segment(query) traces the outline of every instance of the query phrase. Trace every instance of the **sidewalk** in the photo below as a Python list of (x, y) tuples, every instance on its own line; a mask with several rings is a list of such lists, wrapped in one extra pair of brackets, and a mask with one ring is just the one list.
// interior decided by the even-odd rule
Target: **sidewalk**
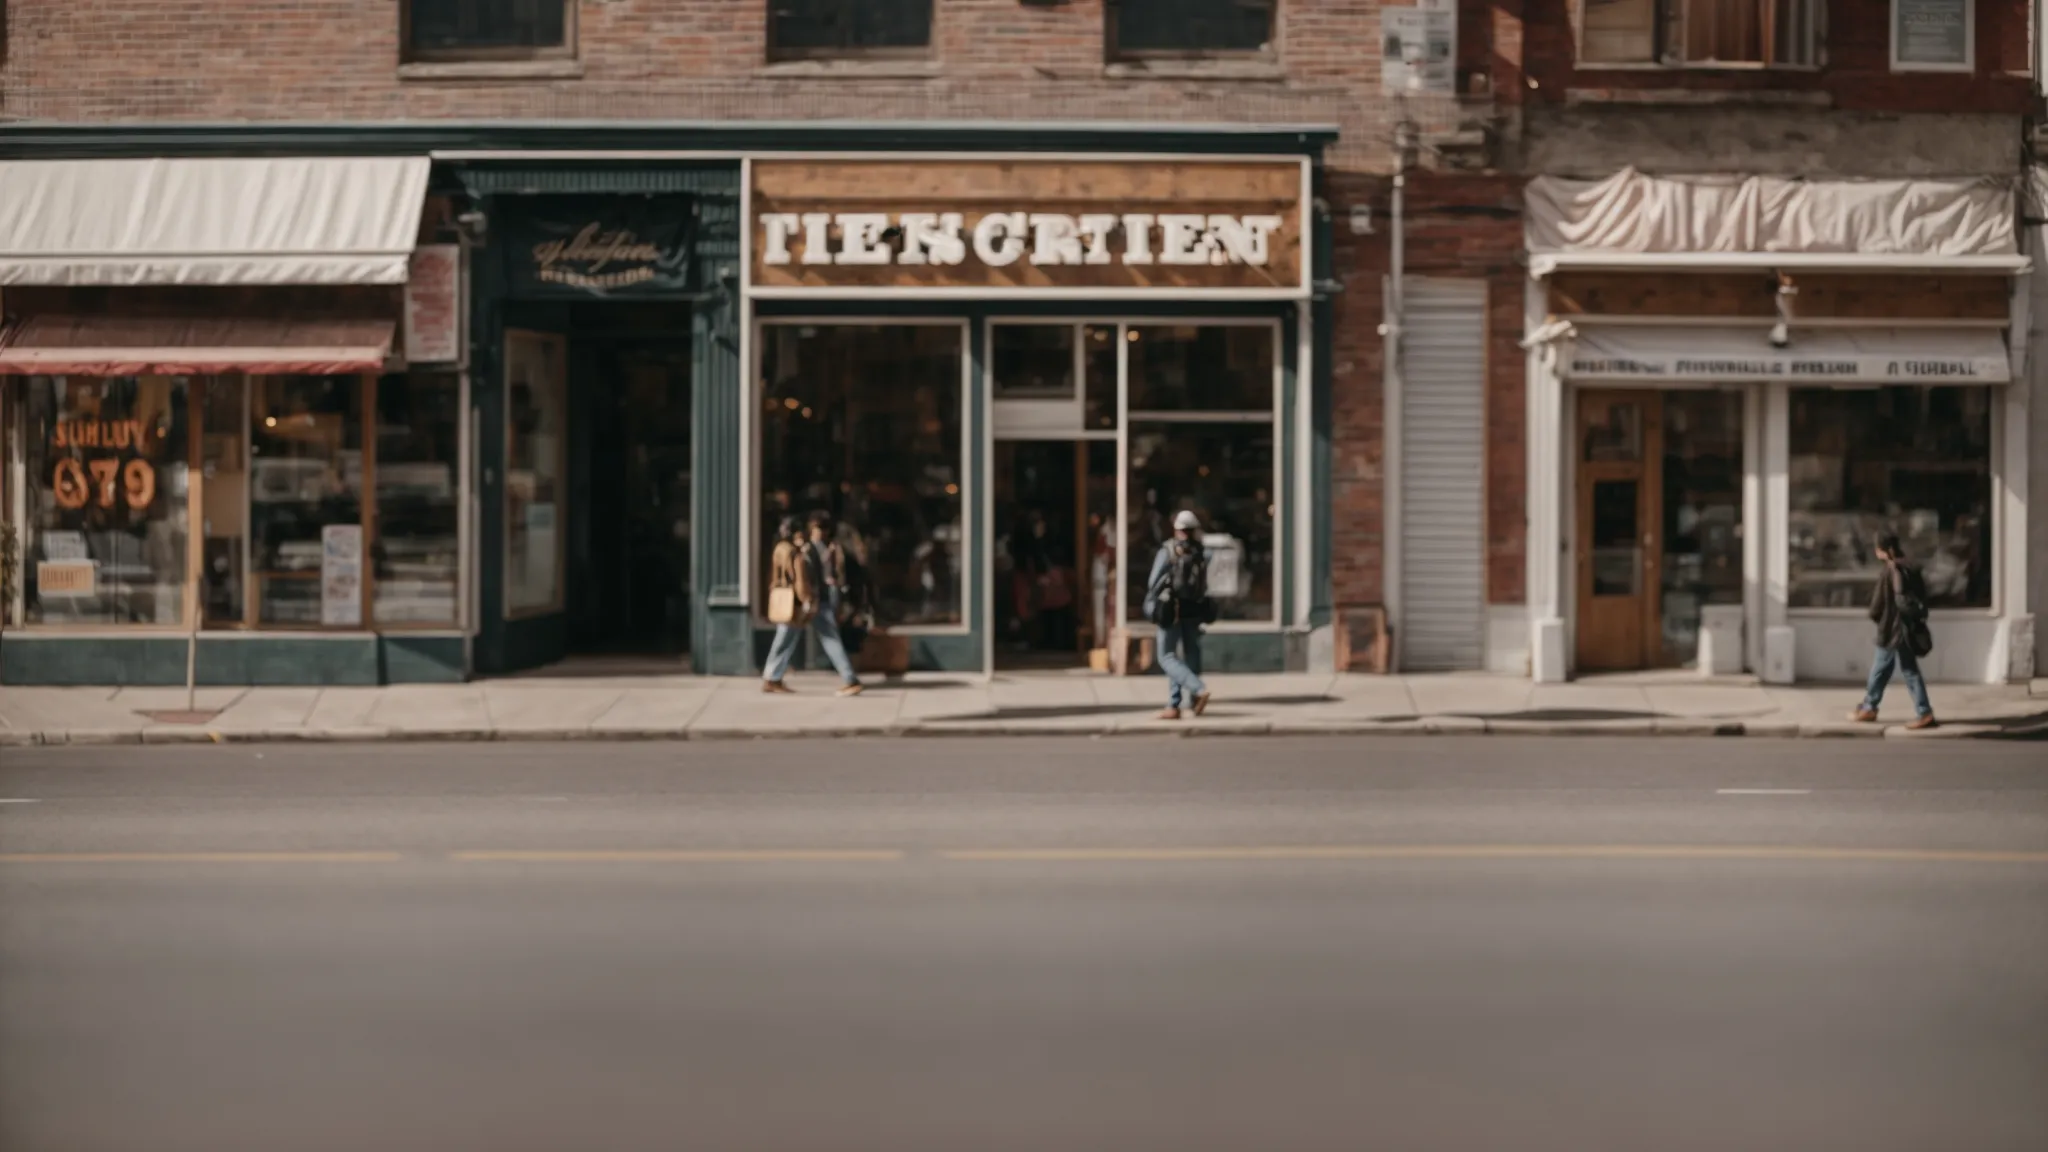
[(838, 699), (831, 678), (791, 678), (799, 696), (764, 697), (754, 680), (675, 677), (516, 679), (463, 684), (366, 688), (210, 688), (199, 690), (197, 722), (149, 715), (181, 712), (187, 703), (183, 689), (0, 687), (0, 745), (300, 741), (728, 739), (869, 736), (1480, 734), (1656, 735), (2048, 738), (2048, 680), (2005, 686), (1936, 685), (1933, 694), (1945, 726), (1930, 733), (1907, 733), (1896, 726), (1911, 717), (1902, 684), (1887, 703), (1886, 725), (1857, 725), (1845, 720), (1860, 691), (1856, 686), (1763, 687), (1747, 681), (1705, 682), (1681, 673), (1546, 685), (1490, 675), (1395, 676), (1246, 675), (1211, 678), (1216, 702), (1205, 717), (1171, 724), (1154, 719), (1167, 687), (1162, 679), (1033, 674), (979, 679), (931, 674), (875, 685), (861, 698)]

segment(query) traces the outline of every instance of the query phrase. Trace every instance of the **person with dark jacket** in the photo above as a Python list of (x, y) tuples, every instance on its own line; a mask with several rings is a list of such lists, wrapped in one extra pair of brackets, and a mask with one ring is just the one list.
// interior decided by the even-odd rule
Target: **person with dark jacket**
[[(1194, 512), (1183, 510), (1173, 519), (1174, 538), (1163, 544), (1155, 557), (1143, 603), (1144, 612), (1157, 626), (1156, 657), (1170, 684), (1168, 706), (1158, 715), (1161, 720), (1179, 720), (1184, 697), (1197, 717), (1205, 713), (1212, 695), (1200, 675), (1202, 662), (1201, 631), (1212, 615), (1206, 593), (1206, 558), (1199, 535), (1200, 523)], [(1184, 572), (1199, 573), (1202, 585), (1190, 604), (1188, 591), (1175, 588), (1176, 577)]]
[(1853, 722), (1875, 723), (1885, 690), (1895, 670), (1901, 671), (1916, 709), (1916, 719), (1906, 727), (1912, 731), (1938, 727), (1911, 641), (1912, 612), (1924, 612), (1925, 588), (1919, 570), (1905, 561), (1898, 535), (1887, 532), (1880, 537), (1875, 554), (1884, 564), (1873, 593), (1868, 615), (1876, 626), (1876, 649), (1863, 703), (1850, 715)]

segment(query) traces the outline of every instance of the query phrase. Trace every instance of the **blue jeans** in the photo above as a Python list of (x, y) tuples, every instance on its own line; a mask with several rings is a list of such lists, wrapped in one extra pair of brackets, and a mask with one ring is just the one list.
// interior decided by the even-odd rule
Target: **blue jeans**
[(780, 682), (789, 670), (798, 644), (807, 629), (814, 632), (828, 659), (847, 684), (857, 683), (857, 677), (840, 636), (836, 621), (836, 611), (829, 602), (805, 625), (779, 624), (769, 651), (763, 677), (767, 681)]
[(1168, 704), (1170, 708), (1180, 708), (1185, 694), (1191, 704), (1194, 697), (1206, 694), (1207, 689), (1200, 675), (1202, 661), (1200, 626), (1191, 622), (1160, 626), (1156, 643), (1158, 662), (1170, 681)]
[(1892, 677), (1895, 668), (1902, 672), (1918, 717), (1928, 717), (1933, 712), (1924, 682), (1917, 664), (1917, 659), (1909, 649), (1892, 649), (1879, 647), (1876, 651), (1868, 682), (1863, 708), (1872, 713), (1878, 712), (1887, 684)]

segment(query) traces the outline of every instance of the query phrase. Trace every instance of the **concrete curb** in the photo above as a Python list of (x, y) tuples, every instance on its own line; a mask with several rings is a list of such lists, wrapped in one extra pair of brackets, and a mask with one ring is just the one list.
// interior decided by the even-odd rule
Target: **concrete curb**
[(630, 726), (600, 728), (396, 729), (379, 727), (230, 729), (157, 724), (136, 729), (28, 730), (0, 729), (0, 747), (321, 743), (503, 743), (722, 742), (832, 739), (1141, 738), (1365, 737), (1403, 735), (1487, 735), (1507, 737), (1643, 737), (1807, 739), (2030, 739), (2048, 737), (2048, 722), (1955, 721), (1928, 732), (1908, 732), (1900, 725), (1697, 717), (1551, 721), (1453, 716), (1431, 716), (1382, 721), (1337, 719), (1274, 721), (1236, 719), (1166, 722), (1150, 718), (1061, 721), (943, 720), (789, 728)]

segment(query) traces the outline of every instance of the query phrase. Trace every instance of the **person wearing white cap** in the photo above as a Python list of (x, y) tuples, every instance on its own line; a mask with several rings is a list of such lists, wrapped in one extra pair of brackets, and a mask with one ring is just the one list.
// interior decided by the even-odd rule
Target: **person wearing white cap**
[(1214, 619), (1213, 605), (1207, 593), (1207, 559), (1199, 537), (1200, 521), (1192, 511), (1182, 510), (1173, 518), (1174, 538), (1163, 545), (1155, 558), (1144, 601), (1145, 612), (1158, 628), (1156, 648), (1158, 662), (1170, 681), (1168, 707), (1158, 715), (1162, 720), (1179, 720), (1184, 696), (1197, 717), (1205, 713), (1211, 693), (1201, 679), (1201, 628)]

